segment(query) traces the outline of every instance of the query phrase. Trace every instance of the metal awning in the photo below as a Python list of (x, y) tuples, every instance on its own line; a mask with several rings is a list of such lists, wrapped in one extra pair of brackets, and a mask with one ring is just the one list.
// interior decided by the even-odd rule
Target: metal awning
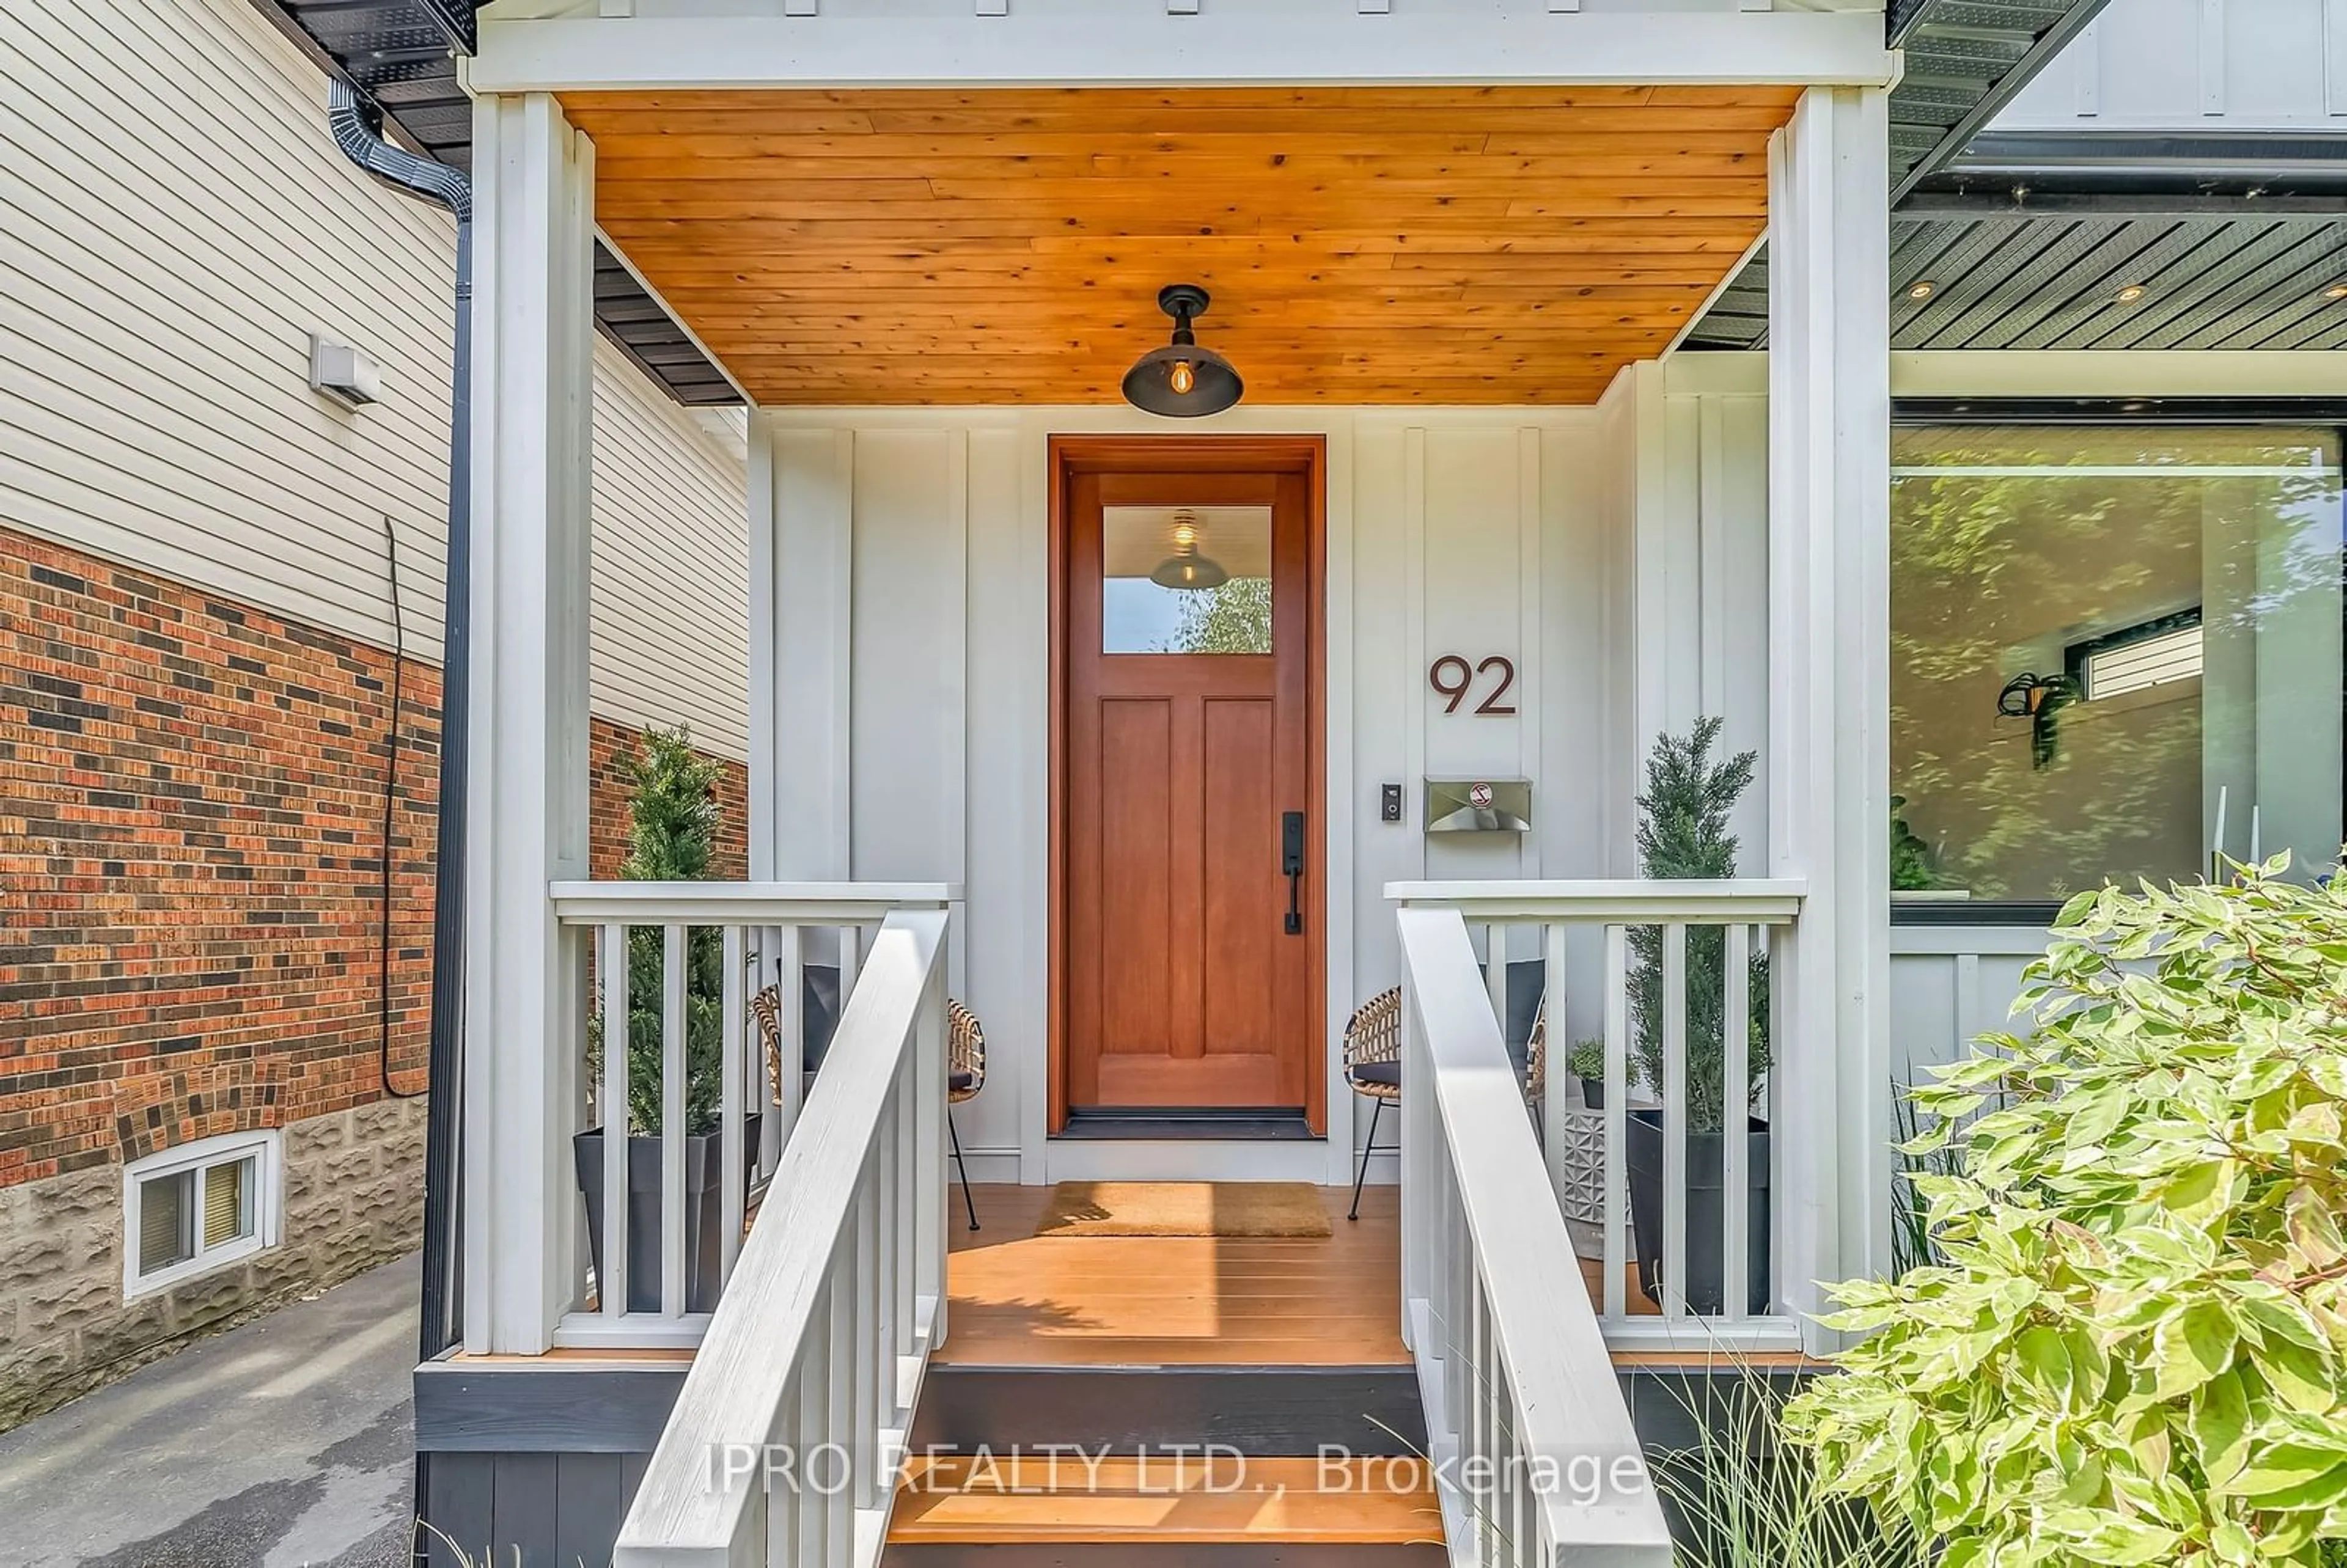
[[(456, 77), (456, 55), (472, 53), (476, 41), (473, 0), (255, 0), (255, 5), (325, 70), (348, 80), (382, 109), (387, 134), (454, 168), (469, 168), (473, 105)], [(697, 406), (735, 405), (743, 401), (722, 372), (614, 255), (598, 241), (593, 291), (599, 330), (681, 404)]]

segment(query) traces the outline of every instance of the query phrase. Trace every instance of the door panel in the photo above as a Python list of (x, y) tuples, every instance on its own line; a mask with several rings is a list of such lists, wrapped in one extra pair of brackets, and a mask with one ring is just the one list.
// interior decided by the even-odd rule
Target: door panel
[(1281, 944), (1294, 940), (1283, 935), (1285, 880), (1279, 870), (1279, 807), (1269, 764), (1274, 745), (1274, 704), (1261, 700), (1214, 699), (1204, 702), (1203, 874), (1205, 917), (1204, 967), (1213, 980), (1203, 996), (1202, 1022), (1207, 1053), (1271, 1054), (1276, 1047), (1279, 1022), (1276, 1007)]
[(1063, 825), (1060, 995), (1065, 1103), (1071, 1110), (1255, 1108), (1320, 1112), (1309, 1087), (1318, 1057), (1317, 867), (1302, 890), (1303, 929), (1286, 931), (1289, 881), (1281, 866), (1281, 814), (1313, 811), (1310, 697), (1314, 655), (1310, 494), (1301, 473), (1135, 472), (1071, 474), (1063, 498), (1060, 627), (1064, 700), (1059, 801)]
[(1100, 1032), (1104, 1050), (1164, 1055), (1173, 1048), (1168, 1028), (1174, 1008), (1173, 957), (1181, 940), (1172, 886), (1172, 702), (1162, 700), (1116, 700), (1101, 703), (1101, 861), (1116, 886), (1116, 897), (1101, 900), (1092, 959), (1115, 979), (1102, 991)]

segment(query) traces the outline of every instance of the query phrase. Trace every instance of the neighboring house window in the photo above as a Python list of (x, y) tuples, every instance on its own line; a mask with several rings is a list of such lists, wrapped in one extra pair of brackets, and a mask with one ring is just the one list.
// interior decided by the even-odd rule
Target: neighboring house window
[(125, 1167), (125, 1297), (157, 1290), (241, 1258), (278, 1241), (282, 1184), (280, 1136), (274, 1130), (215, 1137), (153, 1155)]
[(2218, 852), (2239, 860), (2290, 849), (2299, 876), (2321, 875), (2337, 863), (2342, 841), (2342, 648), (2341, 440), (2332, 428), (2145, 423), (2100, 425), (1904, 424), (1894, 432), (1891, 555), (1891, 881), (1901, 918), (1955, 918), (1989, 904), (2043, 919), (2051, 902), (2109, 881), (2188, 879), (2208, 873)]

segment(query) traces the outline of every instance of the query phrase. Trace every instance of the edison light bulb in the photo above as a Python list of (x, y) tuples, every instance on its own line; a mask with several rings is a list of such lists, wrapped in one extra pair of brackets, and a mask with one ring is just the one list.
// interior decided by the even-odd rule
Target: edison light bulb
[(1184, 361), (1175, 361), (1172, 368), (1169, 378), (1171, 388), (1175, 394), (1186, 395), (1194, 390), (1195, 379), (1191, 363)]

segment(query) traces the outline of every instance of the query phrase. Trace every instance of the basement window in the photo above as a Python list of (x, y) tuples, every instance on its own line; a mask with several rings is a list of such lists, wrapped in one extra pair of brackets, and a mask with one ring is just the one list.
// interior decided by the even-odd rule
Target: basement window
[(125, 1299), (161, 1289), (234, 1262), (277, 1243), (281, 1219), (282, 1146), (276, 1131), (223, 1135), (159, 1153), (125, 1167)]

